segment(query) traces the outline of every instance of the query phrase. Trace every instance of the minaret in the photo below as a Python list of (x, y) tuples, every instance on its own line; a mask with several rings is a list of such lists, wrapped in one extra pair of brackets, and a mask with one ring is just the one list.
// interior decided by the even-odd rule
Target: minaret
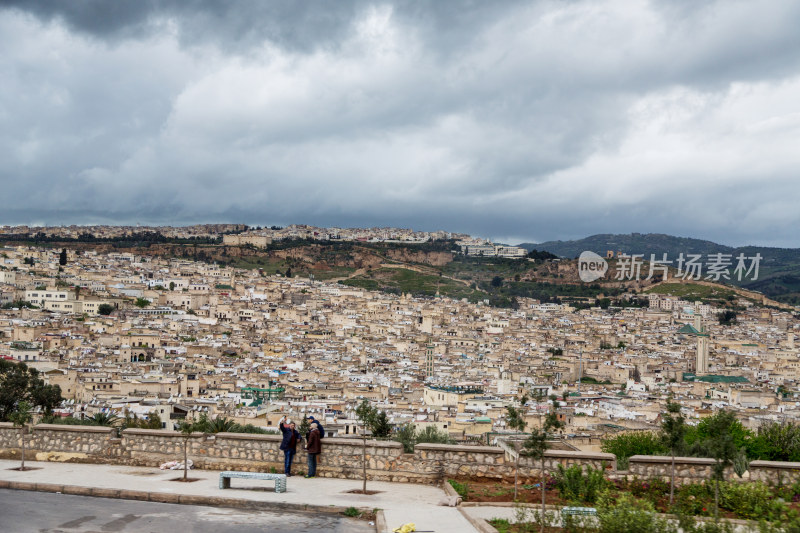
[(708, 374), (709, 354), (709, 335), (706, 333), (705, 328), (702, 324), (702, 320), (700, 315), (696, 315), (694, 327), (699, 332), (696, 334), (697, 340), (697, 345), (696, 364), (695, 371), (696, 375), (704, 374)]
[(425, 371), (427, 378), (433, 377), (434, 373), (434, 344), (428, 344), (426, 348)]

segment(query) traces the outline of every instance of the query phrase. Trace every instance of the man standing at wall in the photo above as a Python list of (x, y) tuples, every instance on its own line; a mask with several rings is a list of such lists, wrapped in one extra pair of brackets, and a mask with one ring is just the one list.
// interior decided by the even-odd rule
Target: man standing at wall
[[(307, 417), (309, 424), (312, 424), (317, 423), (320, 434), (320, 438), (324, 438), (325, 434), (325, 431), (323, 426), (320, 422), (316, 420), (314, 416), (311, 415)], [(306, 435), (306, 438), (308, 438), (308, 435)]]
[(321, 452), (321, 437), (318, 423), (315, 422), (311, 424), (311, 429), (308, 435), (306, 448), (307, 454), (308, 472), (305, 478), (312, 478), (316, 476), (317, 457)]
[(291, 467), (293, 459), (296, 453), (296, 448), (297, 444), (300, 439), (300, 434), (296, 431), (294, 422), (289, 421), (285, 415), (279, 423), (279, 427), (283, 435), (283, 437), (280, 448), (284, 453), (285, 462), (284, 463), (284, 472), (287, 476), (291, 476)]

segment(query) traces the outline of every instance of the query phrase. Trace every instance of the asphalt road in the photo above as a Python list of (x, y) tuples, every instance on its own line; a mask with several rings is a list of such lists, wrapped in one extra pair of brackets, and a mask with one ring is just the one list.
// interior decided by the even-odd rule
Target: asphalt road
[(375, 533), (375, 528), (366, 522), (345, 517), (326, 514), (296, 513), (260, 511), (168, 504), (0, 489), (0, 533), (19, 533), (111, 533), (115, 532), (132, 533), (146, 532), (159, 533), (216, 533), (227, 531), (234, 533), (251, 533), (268, 531), (272, 533), (322, 533)]

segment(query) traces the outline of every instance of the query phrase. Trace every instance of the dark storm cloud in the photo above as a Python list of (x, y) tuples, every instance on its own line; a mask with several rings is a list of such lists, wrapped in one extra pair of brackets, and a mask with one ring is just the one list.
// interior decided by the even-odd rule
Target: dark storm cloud
[(340, 39), (362, 4), (358, 2), (327, 2), (321, 0), (302, 2), (247, 0), (233, 1), (178, 0), (170, 1), (142, 0), (123, 0), (119, 1), (91, 0), (72, 2), (53, 0), (41, 2), (8, 1), (3, 4), (32, 14), (45, 21), (60, 21), (74, 31), (102, 39), (113, 40), (142, 38), (162, 30), (165, 21), (173, 20), (179, 27), (181, 39), (190, 44), (212, 40), (226, 49), (255, 44), (268, 40), (291, 48), (310, 49), (320, 44), (335, 42)]
[(1, 2), (0, 31), (5, 41), (0, 63), (0, 183), (14, 204), (3, 210), (0, 223), (142, 222), (181, 223), (230, 220), (255, 224), (300, 222), (329, 225), (392, 225), (430, 229), (443, 228), (491, 237), (547, 240), (616, 231), (650, 231), (702, 236), (728, 242), (797, 243), (791, 228), (800, 218), (787, 200), (797, 196), (795, 139), (800, 137), (800, 32), (800, 3), (776, 1), (766, 5), (749, 2), (472, 2), (456, 2), (36, 2)]
[[(110, 2), (103, 0), (90, 0), (71, 2), (48, 0), (33, 2), (21, 0), (3, 0), (0, 5), (30, 13), (44, 21), (61, 21), (74, 31), (103, 39), (130, 39), (143, 37), (161, 29), (164, 20), (172, 20), (179, 26), (182, 38), (188, 43), (215, 41), (226, 48), (256, 45), (266, 40), (288, 48), (311, 50), (319, 46), (335, 45), (345, 37), (354, 19), (373, 3), (366, 0), (288, 2), (284, 0), (121, 0)], [(396, 16), (438, 42), (437, 50), (448, 50), (462, 45), (464, 41), (512, 7), (529, 4), (520, 0), (498, 0), (494, 2), (476, 2), (472, 0), (441, 2), (420, 1), (400, 2), (394, 6)]]

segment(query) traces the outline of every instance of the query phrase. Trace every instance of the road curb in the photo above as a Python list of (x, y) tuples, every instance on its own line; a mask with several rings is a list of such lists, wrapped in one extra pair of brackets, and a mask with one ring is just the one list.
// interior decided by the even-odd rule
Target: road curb
[(385, 515), (383, 510), (378, 510), (376, 514), (376, 529), (377, 533), (390, 533), (386, 520)]
[(461, 514), (478, 532), (483, 533), (498, 533), (498, 530), (495, 528), (485, 520), (476, 518), (471, 516), (467, 510), (468, 509), (458, 506), (457, 509)]
[[(337, 506), (324, 506), (308, 504), (246, 500), (224, 497), (181, 494), (158, 492), (98, 488), (70, 485), (61, 485), (49, 483), (35, 483), (0, 480), (0, 489), (5, 489), (66, 494), (71, 495), (142, 501), (188, 505), (202, 505), (206, 506), (283, 512), (287, 511), (313, 513), (342, 514), (346, 508)], [(370, 511), (373, 509), (362, 509)]]

